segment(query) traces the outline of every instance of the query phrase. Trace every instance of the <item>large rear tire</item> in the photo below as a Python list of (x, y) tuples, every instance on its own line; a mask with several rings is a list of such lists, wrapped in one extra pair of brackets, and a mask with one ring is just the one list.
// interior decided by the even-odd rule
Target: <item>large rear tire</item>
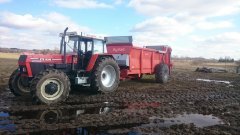
[(26, 77), (24, 77), (19, 74), (19, 70), (17, 68), (11, 75), (9, 79), (9, 82), (8, 83), (10, 91), (14, 94), (12, 95), (19, 96), (28, 96), (30, 95), (29, 82), (28, 78)]
[(157, 83), (167, 83), (167, 82), (169, 78), (169, 69), (167, 65), (165, 64), (160, 64), (156, 66), (155, 74), (155, 78)]
[(114, 59), (110, 57), (104, 57), (100, 59), (96, 64), (93, 71), (91, 81), (91, 88), (96, 91), (99, 91), (105, 93), (110, 93), (115, 91), (118, 87), (120, 80), (120, 70), (118, 65)]
[(68, 77), (64, 72), (57, 70), (53, 70), (47, 70), (42, 72), (35, 76), (30, 87), (32, 96), (33, 98), (34, 99), (41, 102), (41, 103), (48, 104), (48, 105), (53, 104), (64, 101), (66, 100), (69, 94), (70, 90), (70, 82)]

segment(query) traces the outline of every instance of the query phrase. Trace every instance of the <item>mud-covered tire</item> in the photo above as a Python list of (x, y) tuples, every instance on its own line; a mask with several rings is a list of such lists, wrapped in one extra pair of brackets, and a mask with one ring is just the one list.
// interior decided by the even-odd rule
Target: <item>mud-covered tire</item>
[(9, 82), (8, 83), (10, 91), (14, 94), (12, 95), (19, 96), (29, 96), (30, 94), (29, 84), (25, 84), (25, 87), (24, 84), (22, 82), (22, 76), (20, 76), (19, 71), (17, 68), (11, 75), (9, 79)]
[(53, 110), (49, 109), (51, 110), (44, 110), (44, 111), (39, 113), (38, 116), (41, 124), (54, 124), (59, 122), (60, 118), (62, 118), (62, 111), (60, 110)]
[(62, 102), (66, 100), (69, 94), (71, 85), (68, 76), (63, 72), (58, 70), (52, 69), (54, 70), (47, 70), (43, 71), (34, 77), (30, 86), (30, 88), (33, 99), (37, 101), (48, 105), (57, 103)]
[[(98, 61), (94, 67), (93, 72), (91, 78), (91, 87), (94, 91), (98, 91), (104, 93), (110, 93), (115, 91), (118, 87), (120, 80), (120, 70), (118, 65), (114, 59), (110, 57), (103, 57)], [(110, 81), (106, 81), (109, 80), (109, 76), (110, 77)]]
[(160, 64), (156, 66), (155, 73), (155, 78), (157, 83), (167, 83), (167, 82), (169, 78), (169, 69), (167, 65), (165, 64)]

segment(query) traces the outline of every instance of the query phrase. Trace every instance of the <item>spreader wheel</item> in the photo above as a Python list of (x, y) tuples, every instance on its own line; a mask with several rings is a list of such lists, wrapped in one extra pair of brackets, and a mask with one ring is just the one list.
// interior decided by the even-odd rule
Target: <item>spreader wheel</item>
[(160, 64), (156, 66), (155, 74), (155, 78), (157, 83), (167, 83), (167, 82), (169, 78), (169, 69), (167, 65), (165, 64)]
[(68, 77), (64, 72), (57, 70), (46, 70), (35, 76), (30, 87), (32, 96), (36, 100), (49, 105), (52, 104), (60, 102), (66, 100), (69, 94), (70, 90), (70, 82)]

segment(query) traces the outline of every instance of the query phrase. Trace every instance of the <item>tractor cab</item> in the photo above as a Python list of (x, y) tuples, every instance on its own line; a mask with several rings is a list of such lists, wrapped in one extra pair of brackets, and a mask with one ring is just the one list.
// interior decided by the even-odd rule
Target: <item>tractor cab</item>
[(71, 55), (76, 58), (77, 58), (77, 68), (79, 69), (86, 70), (88, 64), (93, 54), (101, 54), (105, 53), (106, 50), (105, 45), (105, 41), (102, 37), (102, 40), (101, 37), (94, 36), (81, 33), (82, 34), (78, 35), (77, 32), (65, 32), (64, 30), (64, 33), (60, 33), (61, 40), (60, 47), (60, 55), (61, 53), (64, 57), (64, 62), (66, 61), (66, 57), (67, 55)]

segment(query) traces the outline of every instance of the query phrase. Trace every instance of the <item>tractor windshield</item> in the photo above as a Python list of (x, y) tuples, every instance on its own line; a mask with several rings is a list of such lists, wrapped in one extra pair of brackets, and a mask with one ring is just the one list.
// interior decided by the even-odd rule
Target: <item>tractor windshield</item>
[(80, 50), (84, 53), (88, 52), (92, 52), (94, 54), (100, 54), (105, 52), (103, 51), (107, 49), (104, 49), (104, 47), (105, 43), (103, 41), (99, 40), (89, 40), (91, 41), (87, 41), (83, 42), (85, 41), (80, 41), (80, 46), (79, 50)]
[(94, 49), (93, 53), (96, 54), (100, 54), (105, 52), (106, 50), (105, 46), (106, 48), (106, 46), (103, 41), (99, 40), (94, 40)]
[[(84, 54), (86, 53), (97, 54), (105, 53), (106, 51), (106, 47), (105, 43), (103, 39), (98, 39), (92, 38), (76, 35), (74, 36), (69, 36), (69, 38), (66, 42), (65, 40), (66, 46), (65, 44), (66, 49), (66, 53), (69, 54), (75, 54), (80, 52)], [(64, 43), (65, 42), (61, 41), (61, 49), (60, 53), (63, 54), (64, 54)]]
[(78, 48), (77, 50), (78, 43), (78, 39), (74, 37), (70, 37), (68, 42), (66, 44), (66, 53), (69, 54), (73, 53), (77, 53)]

